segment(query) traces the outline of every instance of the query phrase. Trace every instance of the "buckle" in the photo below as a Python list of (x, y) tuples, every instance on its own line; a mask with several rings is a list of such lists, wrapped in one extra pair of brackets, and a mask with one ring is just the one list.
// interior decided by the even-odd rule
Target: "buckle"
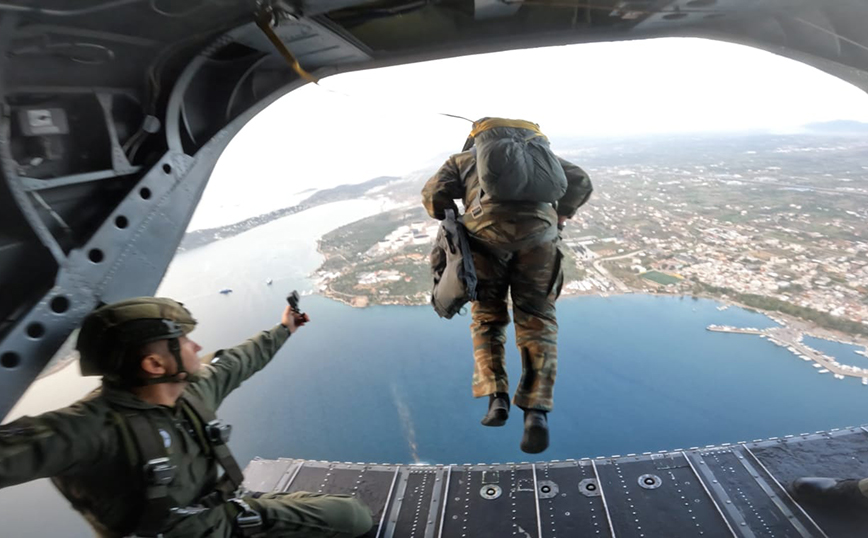
[(206, 424), (205, 430), (209, 441), (213, 444), (227, 444), (231, 435), (232, 427), (230, 424), (224, 423), (221, 419), (216, 419)]
[(144, 466), (145, 477), (150, 484), (156, 486), (165, 486), (172, 482), (175, 473), (176, 467), (171, 465), (168, 457), (150, 459)]
[(250, 529), (259, 528), (262, 524), (262, 517), (257, 513), (252, 511), (249, 513), (239, 513), (236, 517), (236, 521), (239, 527), (243, 529)]
[(484, 211), (480, 203), (474, 203), (473, 207), (471, 207), (470, 211), (471, 215), (475, 218), (479, 218), (483, 215)]
[(235, 516), (235, 523), (238, 530), (241, 531), (242, 536), (256, 536), (262, 528), (263, 521), (261, 515), (250, 507), (246, 502), (241, 499), (233, 499), (229, 501), (236, 505), (241, 511)]

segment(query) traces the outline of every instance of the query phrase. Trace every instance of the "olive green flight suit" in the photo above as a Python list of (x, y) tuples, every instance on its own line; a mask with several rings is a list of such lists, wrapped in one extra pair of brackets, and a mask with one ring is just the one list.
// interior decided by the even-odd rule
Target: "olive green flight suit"
[(473, 302), (471, 332), (474, 349), (473, 395), (477, 397), (510, 390), (505, 364), (506, 327), (510, 321), (507, 305), (507, 294), (511, 293), (517, 344), (522, 362), (522, 374), (513, 401), (519, 408), (551, 411), (553, 388), (557, 370), (557, 326), (555, 306), (563, 281), (562, 259), (557, 228), (558, 216), (572, 217), (593, 191), (590, 181), (582, 168), (559, 158), (566, 173), (568, 188), (555, 209), (552, 204), (532, 202), (496, 202), (479, 195), (481, 187), (472, 150), (451, 156), (422, 189), (423, 203), (430, 216), (442, 220), (448, 208), (459, 214), (455, 199), (462, 199), (466, 210), (462, 219), (469, 233), (478, 282), (477, 287), (478, 299)]
[[(128, 414), (144, 415), (162, 437), (172, 465), (176, 467), (174, 479), (168, 486), (168, 496), (176, 508), (192, 506), (213, 491), (218, 478), (217, 461), (204, 452), (196, 427), (179, 408), (155, 405), (142, 401), (128, 391), (108, 385), (103, 386), (70, 407), (34, 417), (24, 417), (0, 428), (0, 488), (50, 476), (55, 484), (76, 510), (82, 513), (101, 537), (121, 537), (135, 532), (143, 505), (144, 493), (143, 474), (139, 465), (133, 466), (136, 456), (128, 453), (130, 447), (136, 446), (126, 425), (118, 416)], [(321, 495), (300, 492), (291, 494), (270, 494), (242, 498), (263, 517), (263, 529), (269, 536), (292, 537), (353, 538), (367, 532), (372, 526), (370, 511), (359, 500), (347, 495)], [(218, 352), (210, 364), (202, 366), (199, 379), (185, 389), (196, 395), (210, 408), (217, 409), (227, 395), (267, 364), (291, 334), (285, 327), (279, 325), (268, 331), (264, 331), (236, 347)], [(224, 502), (194, 515), (171, 514), (164, 533), (165, 537), (234, 537), (234, 517), (239, 510), (235, 504)]]

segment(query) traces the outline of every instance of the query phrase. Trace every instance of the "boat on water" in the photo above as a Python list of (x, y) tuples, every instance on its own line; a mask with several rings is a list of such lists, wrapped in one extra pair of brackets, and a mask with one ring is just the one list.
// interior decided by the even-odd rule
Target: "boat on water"
[(272, 285), (273, 281), (273, 279), (269, 278), (266, 281), (266, 283), (268, 286)]
[(224, 288), (219, 291), (220, 294), (228, 295), (228, 294), (232, 293), (233, 290), (229, 288)]

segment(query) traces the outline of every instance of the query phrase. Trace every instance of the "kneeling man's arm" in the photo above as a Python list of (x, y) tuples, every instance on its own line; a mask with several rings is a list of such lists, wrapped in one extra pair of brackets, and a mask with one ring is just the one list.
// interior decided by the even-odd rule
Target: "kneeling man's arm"
[(255, 373), (265, 367), (277, 353), (292, 333), (310, 320), (306, 314), (295, 313), (287, 306), (282, 316), (281, 323), (270, 329), (259, 333), (238, 346), (216, 352), (202, 370), (201, 379), (187, 389), (195, 392), (208, 405), (216, 409), (229, 394)]

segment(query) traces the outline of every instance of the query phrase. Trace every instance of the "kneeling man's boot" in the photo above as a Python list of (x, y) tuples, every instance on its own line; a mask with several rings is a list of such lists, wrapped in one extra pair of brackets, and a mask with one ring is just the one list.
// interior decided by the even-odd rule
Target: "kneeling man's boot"
[(534, 454), (542, 452), (548, 447), (549, 441), (549, 436), (546, 412), (534, 409), (529, 409), (525, 411), (524, 433), (520, 447), (523, 452)]
[(851, 507), (855, 506), (868, 507), (868, 497), (864, 496), (859, 487), (859, 480), (853, 479), (841, 479), (821, 477), (802, 477), (793, 481), (790, 488), (797, 500), (815, 504), (832, 506)]
[(507, 422), (510, 407), (509, 398), (506, 393), (499, 392), (489, 396), (490, 399), (488, 411), (480, 423), (485, 426), (496, 427), (502, 426)]

